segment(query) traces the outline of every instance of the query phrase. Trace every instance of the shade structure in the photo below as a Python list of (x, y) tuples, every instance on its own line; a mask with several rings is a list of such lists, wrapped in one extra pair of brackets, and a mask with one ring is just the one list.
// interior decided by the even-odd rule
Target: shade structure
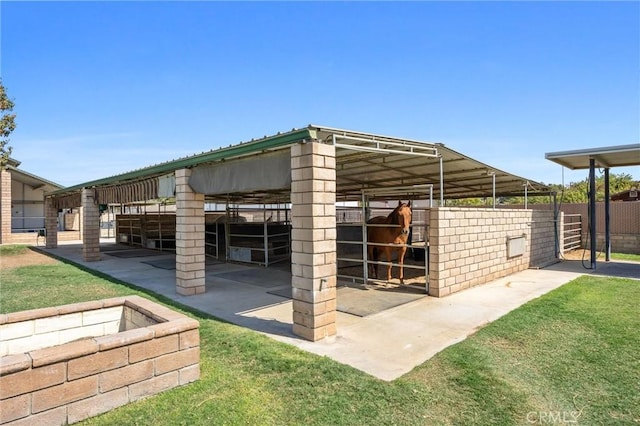
[(584, 169), (588, 169), (590, 160), (594, 160), (596, 167), (607, 168), (631, 166), (640, 165), (640, 144), (631, 144), (627, 145), (623, 145), (567, 151), (545, 153), (545, 158), (572, 170)]
[(610, 201), (609, 192), (609, 169), (615, 167), (640, 166), (640, 144), (623, 145), (567, 151), (546, 153), (545, 158), (572, 170), (589, 169), (589, 220), (590, 250), (591, 260), (590, 265), (591, 269), (596, 269), (596, 252), (595, 248), (596, 234), (596, 215), (595, 172), (595, 167), (604, 168), (605, 178), (605, 234), (606, 260), (609, 261), (611, 248), (610, 239), (610, 228), (609, 205)]
[[(51, 194), (55, 199), (88, 188), (110, 188), (116, 186), (132, 186), (149, 179), (158, 179), (182, 168), (205, 169), (209, 172), (216, 173), (217, 181), (235, 182), (227, 188), (221, 185), (214, 191), (206, 193), (206, 200), (251, 203), (288, 202), (290, 195), (290, 183), (263, 185), (250, 191), (238, 190), (239, 173), (251, 174), (252, 167), (242, 166), (250, 159), (256, 161), (288, 151), (293, 144), (314, 141), (334, 145), (336, 149), (336, 196), (339, 201), (360, 201), (363, 189), (374, 195), (376, 189), (387, 194), (393, 188), (406, 187), (405, 195), (411, 195), (411, 186), (433, 185), (433, 198), (453, 199), (479, 197), (493, 197), (549, 194), (549, 188), (544, 184), (512, 174), (469, 157), (442, 144), (315, 125), (309, 125), (303, 128), (217, 149), (105, 178), (83, 183), (56, 191)], [(283, 175), (285, 164), (273, 174)], [(264, 180), (269, 178), (268, 173), (259, 179)], [(228, 179), (219, 173), (229, 173)], [(232, 162), (238, 162), (238, 167), (233, 166)], [(100, 201), (106, 203), (111, 202), (106, 199)]]

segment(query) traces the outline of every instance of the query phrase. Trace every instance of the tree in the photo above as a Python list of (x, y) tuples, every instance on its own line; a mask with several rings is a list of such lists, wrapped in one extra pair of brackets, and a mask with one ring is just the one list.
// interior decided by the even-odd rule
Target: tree
[(14, 103), (7, 95), (4, 86), (0, 79), (0, 170), (4, 169), (8, 163), (12, 151), (12, 147), (8, 145), (9, 139), (9, 135), (15, 130), (15, 119), (16, 115), (11, 113), (13, 111)]
[[(549, 184), (551, 191), (557, 193), (557, 202), (565, 204), (578, 203), (587, 203), (589, 198), (588, 194), (589, 188), (589, 179), (585, 178), (584, 180), (571, 183), (563, 187), (561, 184)], [(632, 175), (625, 173), (610, 173), (609, 180), (610, 195), (635, 187), (640, 186), (640, 182), (634, 181)], [(491, 205), (491, 198), (482, 199), (480, 198), (470, 198), (472, 199), (451, 200), (447, 200), (446, 206), (487, 206)], [(604, 175), (602, 172), (596, 179), (596, 201), (604, 201)], [(515, 205), (524, 205), (524, 196), (512, 196), (499, 199), (498, 204)], [(527, 204), (550, 204), (551, 198), (547, 195), (541, 196), (527, 196)]]
[[(589, 198), (588, 194), (589, 188), (589, 179), (585, 178), (584, 180), (570, 183), (564, 187), (559, 184), (552, 184), (548, 185), (551, 189), (557, 193), (557, 201), (564, 204), (579, 203), (587, 203)], [(610, 173), (609, 180), (610, 195), (617, 193), (638, 185), (633, 179), (632, 175), (625, 173), (615, 174), (617, 173)], [(604, 201), (604, 174), (600, 174), (596, 179), (596, 201)], [(550, 201), (549, 196), (532, 196), (528, 198), (528, 204), (549, 203)], [(524, 197), (510, 197), (505, 200), (505, 204), (524, 204)]]

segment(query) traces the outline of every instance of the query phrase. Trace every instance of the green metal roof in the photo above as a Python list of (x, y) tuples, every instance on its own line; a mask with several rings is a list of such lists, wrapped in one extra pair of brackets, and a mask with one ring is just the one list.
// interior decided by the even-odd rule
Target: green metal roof
[(87, 182), (52, 192), (49, 195), (59, 195), (76, 191), (86, 188), (115, 184), (138, 179), (166, 174), (176, 170), (195, 166), (199, 164), (223, 160), (248, 155), (289, 145), (307, 139), (315, 138), (315, 130), (308, 128), (294, 129), (292, 131), (230, 146), (225, 148), (221, 148), (195, 155), (174, 160), (143, 168), (105, 178)]
[[(441, 188), (441, 161), (443, 176), (443, 192), (446, 198), (463, 198), (493, 195), (494, 187), (496, 196), (524, 194), (526, 184), (528, 194), (546, 193), (549, 189), (546, 185), (513, 175), (469, 158), (438, 143), (432, 143), (312, 125), (303, 128), (190, 156), (174, 160), (102, 179), (92, 181), (54, 191), (49, 194), (55, 196), (76, 193), (84, 188), (124, 184), (167, 174), (179, 169), (194, 167), (201, 164), (218, 162), (285, 148), (295, 143), (307, 140), (318, 140), (336, 145), (336, 188), (341, 200), (360, 199), (362, 189), (434, 184), (433, 196), (438, 196)], [(257, 192), (253, 198), (266, 195)]]

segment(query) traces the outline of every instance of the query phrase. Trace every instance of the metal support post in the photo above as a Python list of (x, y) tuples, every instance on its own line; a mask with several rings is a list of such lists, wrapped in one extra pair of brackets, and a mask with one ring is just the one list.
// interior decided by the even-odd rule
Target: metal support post
[(591, 269), (595, 270), (596, 268), (596, 207), (595, 162), (595, 158), (589, 158), (589, 196), (590, 236), (590, 247), (591, 265)]
[(604, 189), (605, 223), (605, 259), (608, 263), (610, 261), (611, 253), (611, 246), (610, 223), (610, 195), (609, 168), (604, 168)]

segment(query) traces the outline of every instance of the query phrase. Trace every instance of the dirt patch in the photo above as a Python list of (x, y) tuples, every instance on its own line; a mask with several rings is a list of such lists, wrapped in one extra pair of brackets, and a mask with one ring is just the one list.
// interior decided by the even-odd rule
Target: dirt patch
[(59, 261), (43, 254), (32, 250), (28, 250), (25, 252), (20, 254), (10, 255), (2, 255), (0, 258), (0, 269), (5, 270), (26, 266), (41, 265), (50, 265), (59, 263)]
[(589, 260), (591, 255), (590, 254), (590, 250), (588, 249), (576, 249), (562, 254), (562, 258), (566, 260), (580, 260), (584, 259)]

